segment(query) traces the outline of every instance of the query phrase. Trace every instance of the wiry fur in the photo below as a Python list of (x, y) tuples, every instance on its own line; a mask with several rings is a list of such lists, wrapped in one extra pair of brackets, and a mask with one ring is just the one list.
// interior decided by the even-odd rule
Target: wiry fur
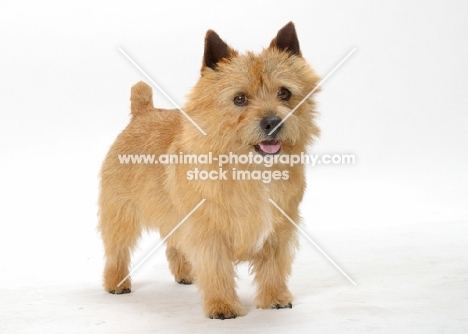
[[(200, 79), (189, 96), (184, 111), (207, 133), (206, 137), (177, 110), (163, 110), (153, 108), (151, 88), (141, 81), (132, 87), (131, 102), (132, 120), (112, 146), (104, 162), (101, 173), (100, 214), (100, 229), (105, 248), (106, 266), (104, 272), (104, 288), (113, 293), (130, 293), (131, 283), (129, 278), (120, 287), (116, 285), (128, 274), (131, 252), (143, 229), (158, 230), (163, 238), (203, 199), (207, 200), (167, 240), (167, 256), (172, 274), (177, 282), (188, 284), (194, 281), (203, 293), (204, 307), (206, 316), (223, 319), (243, 315), (244, 311), (235, 291), (235, 275), (234, 264), (240, 261), (249, 261), (257, 287), (256, 305), (260, 308), (282, 308), (291, 306), (292, 296), (286, 285), (297, 244), (295, 227), (269, 202), (270, 197), (297, 223), (300, 219), (298, 208), (306, 186), (304, 165), (275, 165), (269, 168), (262, 165), (231, 164), (222, 167), (226, 170), (284, 170), (289, 172), (289, 179), (265, 183), (260, 180), (187, 180), (186, 172), (197, 168), (218, 170), (218, 165), (174, 164), (119, 164), (118, 154), (209, 154), (247, 154), (254, 151), (253, 146), (268, 138), (259, 127), (260, 120), (267, 115), (275, 115), (283, 118), (317, 85), (318, 77), (301, 56), (294, 27), (290, 22), (278, 34), (269, 47), (259, 54), (249, 53), (241, 55), (229, 47), (212, 31), (207, 32), (204, 62)], [(282, 143), (280, 154), (300, 154), (319, 132), (313, 121), (315, 105), (313, 99), (307, 99), (285, 122), (277, 137)], [(241, 108), (233, 103), (233, 97), (241, 91), (250, 99), (247, 106)], [(278, 100), (277, 93), (279, 87), (287, 87), (293, 94), (288, 102)]]

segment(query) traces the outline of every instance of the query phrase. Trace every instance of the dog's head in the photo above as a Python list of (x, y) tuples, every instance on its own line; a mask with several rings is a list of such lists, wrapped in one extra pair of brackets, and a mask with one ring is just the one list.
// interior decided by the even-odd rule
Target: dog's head
[(314, 102), (310, 93), (318, 90), (317, 85), (319, 78), (302, 57), (294, 24), (290, 22), (279, 31), (268, 47), (258, 54), (250, 53), (240, 54), (229, 46), (212, 30), (207, 32), (205, 40), (205, 48), (200, 79), (190, 95), (186, 110), (207, 134), (211, 141), (215, 141), (219, 150), (246, 153), (253, 150), (260, 154), (277, 154), (281, 152), (288, 154), (303, 150), (319, 132), (314, 123)]

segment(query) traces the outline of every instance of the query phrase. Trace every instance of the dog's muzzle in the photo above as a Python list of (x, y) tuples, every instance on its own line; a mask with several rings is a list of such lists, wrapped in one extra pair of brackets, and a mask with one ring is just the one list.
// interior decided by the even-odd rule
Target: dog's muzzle
[[(255, 150), (259, 153), (263, 155), (271, 155), (278, 154), (281, 148), (281, 142), (275, 139), (281, 130), (283, 124), (279, 125), (283, 119), (277, 116), (265, 116), (260, 122), (260, 126), (263, 133), (269, 140), (263, 141), (254, 146)], [(272, 134), (272, 130), (274, 130)]]

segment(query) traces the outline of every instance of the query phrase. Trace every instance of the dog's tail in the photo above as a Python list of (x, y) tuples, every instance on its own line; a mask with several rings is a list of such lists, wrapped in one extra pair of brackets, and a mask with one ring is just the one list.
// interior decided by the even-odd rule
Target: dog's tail
[(131, 91), (131, 112), (133, 117), (145, 114), (148, 111), (154, 109), (153, 105), (152, 92), (152, 88), (147, 84), (141, 81), (132, 86)]

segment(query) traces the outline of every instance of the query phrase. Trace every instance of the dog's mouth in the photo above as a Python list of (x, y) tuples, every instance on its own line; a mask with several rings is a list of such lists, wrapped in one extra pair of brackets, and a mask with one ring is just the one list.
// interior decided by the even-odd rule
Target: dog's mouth
[(273, 155), (278, 154), (281, 148), (281, 142), (277, 140), (269, 140), (267, 141), (263, 141), (254, 146), (255, 150), (259, 153), (263, 155)]

